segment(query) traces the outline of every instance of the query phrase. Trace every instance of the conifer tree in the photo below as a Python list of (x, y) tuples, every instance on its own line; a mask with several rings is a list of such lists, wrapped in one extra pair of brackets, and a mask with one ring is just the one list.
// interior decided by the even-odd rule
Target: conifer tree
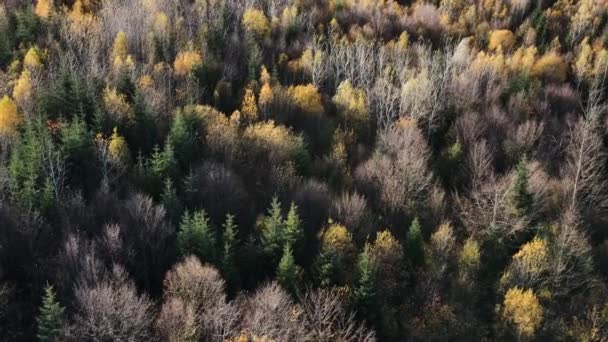
[(283, 254), (279, 263), (277, 270), (277, 279), (280, 284), (288, 291), (294, 295), (297, 288), (296, 284), (297, 282), (298, 266), (296, 265), (295, 260), (293, 255), (293, 251), (290, 244), (285, 244), (283, 250)]
[(424, 244), (421, 231), (421, 227), (417, 216), (412, 222), (408, 230), (407, 235), (407, 248), (406, 252), (410, 259), (414, 265), (421, 266), (424, 260)]
[(64, 315), (65, 308), (57, 301), (53, 287), (49, 285), (45, 289), (43, 300), (39, 315), (37, 319), (38, 328), (37, 335), (39, 341), (44, 342), (49, 342), (56, 341)]
[(191, 162), (194, 149), (194, 133), (195, 119), (188, 117), (184, 113), (178, 112), (173, 121), (168, 137), (169, 143), (174, 147), (177, 160), (179, 161), (182, 168), (187, 167), (187, 164)]
[(303, 237), (303, 233), (299, 216), (297, 210), (297, 206), (292, 202), (286, 219), (284, 222), (284, 229), (285, 229), (283, 241), (285, 245), (286, 244), (290, 245), (295, 252), (299, 250), (298, 246), (299, 246), (302, 241)]
[(283, 244), (284, 234), (284, 224), (281, 213), (281, 204), (276, 196), (275, 196), (272, 201), (267, 215), (262, 218), (260, 225), (261, 232), (262, 248), (264, 252), (273, 263), (274, 266), (280, 254)]
[(356, 282), (354, 290), (354, 296), (357, 307), (359, 313), (369, 321), (373, 321), (373, 307), (376, 293), (375, 276), (375, 266), (373, 262), (369, 244), (366, 245), (358, 258), (356, 266)]
[(178, 196), (172, 180), (169, 178), (165, 178), (164, 184), (163, 191), (161, 195), (161, 202), (166, 210), (168, 215), (174, 223), (178, 219), (180, 214), (181, 214), (182, 206)]
[(239, 279), (238, 269), (237, 269), (235, 257), (236, 250), (238, 246), (237, 233), (238, 228), (234, 220), (234, 216), (230, 214), (227, 214), (226, 219), (222, 227), (222, 237), (223, 247), (221, 265), (221, 269), (224, 277), (227, 281), (229, 287), (235, 288), (238, 287)]
[(524, 217), (531, 214), (533, 206), (533, 197), (528, 188), (529, 173), (527, 165), (528, 164), (526, 156), (524, 156), (517, 165), (516, 177), (509, 194), (509, 208), (512, 213), (520, 217)]
[(200, 210), (191, 215), (189, 212), (184, 213), (179, 228), (177, 235), (177, 246), (179, 254), (183, 257), (190, 255), (196, 255), (201, 261), (208, 262), (214, 262), (216, 257), (216, 238), (206, 213), (204, 210)]

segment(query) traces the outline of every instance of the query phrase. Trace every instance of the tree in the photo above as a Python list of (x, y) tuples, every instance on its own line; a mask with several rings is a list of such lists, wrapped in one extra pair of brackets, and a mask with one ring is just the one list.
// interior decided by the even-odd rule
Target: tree
[(64, 317), (65, 308), (57, 301), (55, 292), (52, 286), (48, 285), (45, 289), (42, 304), (39, 315), (37, 319), (38, 327), (37, 338), (42, 342), (52, 342), (57, 340)]
[(30, 73), (26, 68), (21, 74), (21, 75), (17, 81), (13, 90), (13, 98), (20, 104), (21, 108), (27, 108), (32, 96), (32, 82)]
[(323, 107), (321, 94), (320, 94), (315, 86), (311, 84), (305, 85), (300, 85), (289, 87), (288, 92), (292, 100), (298, 109), (304, 113), (315, 116), (323, 114), (324, 109)]
[(264, 38), (270, 35), (271, 29), (268, 19), (263, 12), (257, 9), (249, 8), (244, 11), (242, 22), (244, 28), (246, 32), (253, 34), (257, 38)]
[(28, 51), (24, 57), (23, 63), (25, 67), (31, 70), (35, 70), (41, 67), (42, 65), (40, 55), (38, 51), (35, 47), (31, 47)]
[(514, 46), (515, 42), (515, 35), (509, 30), (503, 29), (505, 30), (495, 30), (490, 33), (490, 36), (488, 46), (489, 49), (495, 51), (500, 48), (502, 52), (508, 50)]
[(276, 196), (272, 200), (271, 204), (266, 216), (263, 217), (259, 223), (263, 252), (272, 260), (278, 260), (278, 259), (284, 244), (284, 223), (281, 212), (281, 204)]
[(130, 157), (130, 152), (126, 142), (125, 138), (118, 134), (117, 128), (115, 127), (112, 134), (109, 139), (108, 150), (109, 156), (112, 163), (116, 165), (125, 165), (129, 163)]
[(184, 76), (191, 75), (193, 71), (197, 68), (202, 65), (203, 62), (200, 53), (196, 51), (182, 51), (177, 54), (174, 63), (174, 70), (177, 76)]
[(245, 92), (241, 106), (241, 117), (248, 123), (256, 121), (258, 117), (258, 110), (256, 98), (254, 93), (251, 88), (247, 88)]
[(127, 59), (128, 53), (128, 42), (126, 34), (124, 31), (119, 31), (116, 35), (113, 44), (112, 49), (112, 53), (111, 55), (114, 63), (118, 62), (116, 61), (123, 62)]
[(519, 217), (526, 217), (532, 213), (533, 207), (533, 197), (528, 188), (529, 175), (527, 158), (524, 156), (518, 164), (514, 182), (508, 194), (509, 200), (509, 206), (511, 213)]
[(176, 222), (181, 214), (182, 209), (182, 205), (172, 181), (170, 178), (166, 178), (164, 182), (164, 186), (161, 195), (161, 202), (163, 206), (166, 210), (168, 215), (174, 223)]
[(508, 290), (504, 298), (502, 315), (506, 320), (514, 325), (519, 336), (526, 337), (532, 337), (539, 328), (543, 319), (543, 309), (538, 299), (531, 289), (526, 290), (516, 287)]
[(222, 227), (222, 239), (223, 245), (221, 265), (220, 268), (225, 279), (227, 280), (229, 288), (237, 288), (239, 283), (239, 274), (235, 259), (238, 246), (238, 241), (237, 234), (238, 228), (234, 220), (234, 216), (230, 214), (226, 214), (226, 219)]
[(233, 334), (238, 313), (234, 305), (226, 302), (225, 284), (218, 271), (212, 267), (203, 264), (194, 256), (189, 256), (174, 266), (166, 275), (164, 283), (164, 302), (156, 324), (160, 331), (162, 337), (169, 341), (184, 341), (183, 337), (187, 337), (185, 341), (196, 341), (200, 338), (216, 338), (220, 340), (226, 340), (227, 336)]
[(192, 215), (187, 211), (183, 214), (177, 235), (177, 247), (180, 255), (184, 257), (191, 255), (195, 255), (206, 262), (212, 262), (216, 261), (217, 252), (216, 254), (217, 245), (215, 233), (210, 225), (209, 218), (204, 210), (194, 211)]
[(359, 314), (370, 322), (374, 322), (375, 318), (374, 306), (376, 301), (376, 266), (372, 258), (371, 247), (368, 243), (366, 245), (358, 258), (356, 266), (356, 281), (353, 292), (355, 304)]
[(527, 288), (536, 288), (540, 289), (545, 286), (544, 282), (546, 279), (546, 272), (548, 268), (549, 258), (549, 252), (545, 240), (535, 237), (533, 240), (521, 246), (518, 252), (513, 256), (511, 264), (501, 279), (502, 286), (510, 287), (517, 286)]
[(369, 127), (369, 115), (367, 99), (364, 91), (353, 87), (348, 79), (341, 83), (338, 88), (333, 100), (336, 105), (339, 114), (343, 122), (345, 129), (353, 129), (360, 135), (365, 133)]
[(36, 15), (40, 16), (39, 17), (47, 19), (53, 13), (54, 7), (53, 0), (38, 0), (36, 4), (35, 11)]
[(17, 128), (21, 121), (21, 117), (19, 115), (17, 111), (17, 107), (13, 100), (6, 95), (0, 100), (0, 136), (9, 137), (15, 134), (17, 130)]
[(152, 330), (153, 304), (146, 295), (139, 295), (136, 286), (127, 278), (124, 270), (116, 266), (109, 277), (101, 280), (97, 283), (90, 286), (79, 286), (75, 292), (74, 313), (70, 324), (60, 337), (62, 341), (135, 341), (149, 340), (153, 338)]
[(300, 250), (304, 234), (301, 226), (301, 222), (297, 211), (298, 209), (294, 202), (292, 202), (286, 218), (284, 221), (284, 228), (285, 230), (283, 240), (284, 245), (288, 245), (296, 251)]
[(407, 247), (406, 252), (414, 265), (418, 266), (422, 266), (424, 259), (424, 243), (422, 235), (421, 228), (418, 218), (416, 217), (412, 222), (408, 230), (406, 239), (407, 243), (406, 245)]
[(283, 249), (283, 254), (279, 262), (276, 274), (277, 274), (277, 280), (281, 286), (294, 295), (297, 289), (298, 267), (295, 262), (292, 249), (290, 244), (286, 243)]

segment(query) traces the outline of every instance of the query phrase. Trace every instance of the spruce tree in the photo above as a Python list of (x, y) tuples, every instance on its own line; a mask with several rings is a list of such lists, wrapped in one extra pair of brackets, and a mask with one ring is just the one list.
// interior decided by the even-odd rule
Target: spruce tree
[(234, 221), (234, 216), (230, 214), (227, 214), (226, 219), (222, 227), (223, 231), (222, 236), (223, 247), (221, 265), (221, 269), (224, 277), (227, 281), (229, 287), (234, 289), (234, 288), (238, 287), (239, 277), (235, 259), (235, 254), (238, 243), (237, 236), (237, 227)]
[(508, 196), (509, 208), (511, 212), (519, 217), (525, 217), (532, 212), (533, 202), (533, 197), (528, 188), (529, 173), (527, 165), (528, 163), (526, 156), (524, 156), (517, 165), (516, 177)]
[(184, 213), (179, 228), (177, 235), (177, 246), (179, 254), (184, 257), (190, 255), (196, 255), (201, 261), (213, 263), (217, 254), (216, 251), (216, 238), (211, 226), (205, 210), (200, 210), (191, 215), (189, 212)]
[(418, 218), (416, 217), (412, 222), (408, 230), (406, 239), (407, 243), (407, 250), (406, 252), (413, 264), (417, 266), (421, 266), (424, 260), (424, 244), (422, 235), (421, 228)]
[(175, 222), (178, 220), (181, 213), (182, 207), (181, 203), (177, 195), (177, 193), (172, 181), (170, 178), (165, 178), (164, 184), (163, 191), (161, 195), (161, 201), (170, 219)]
[(281, 204), (276, 196), (272, 200), (267, 216), (263, 217), (260, 223), (262, 248), (264, 252), (273, 264), (275, 266), (278, 259), (283, 245), (284, 234), (284, 224), (281, 213)]
[(42, 304), (39, 315), (37, 319), (38, 330), (37, 335), (39, 341), (46, 342), (50, 342), (55, 341), (59, 333), (62, 321), (64, 317), (64, 312), (65, 308), (57, 301), (53, 287), (49, 285), (45, 289)]
[(277, 279), (280, 284), (288, 291), (294, 295), (297, 288), (296, 286), (298, 269), (298, 268), (295, 262), (292, 249), (290, 245), (286, 244), (283, 250), (283, 254), (278, 266), (277, 271)]
[(286, 219), (284, 222), (284, 227), (285, 231), (283, 240), (284, 244), (288, 244), (293, 247), (294, 251), (298, 251), (300, 249), (298, 247), (302, 241), (303, 237), (303, 233), (299, 216), (297, 210), (297, 206), (292, 202)]
[(372, 258), (369, 244), (366, 245), (363, 251), (359, 256), (356, 267), (356, 284), (354, 290), (355, 303), (357, 307), (357, 311), (365, 318), (369, 321), (373, 321), (374, 311), (373, 307), (376, 293), (375, 290), (375, 267)]

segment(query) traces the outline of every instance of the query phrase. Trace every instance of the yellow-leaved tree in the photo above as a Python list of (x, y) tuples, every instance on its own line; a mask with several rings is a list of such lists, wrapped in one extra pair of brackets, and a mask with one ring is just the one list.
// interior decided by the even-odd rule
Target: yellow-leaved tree
[(116, 165), (124, 165), (128, 162), (129, 158), (129, 151), (127, 143), (124, 137), (118, 134), (117, 129), (118, 128), (114, 128), (113, 132), (109, 140), (108, 148), (108, 152), (111, 162)]
[(119, 122), (122, 122), (130, 120), (134, 118), (134, 110), (128, 102), (126, 96), (118, 92), (116, 89), (107, 87), (104, 92), (103, 99), (104, 106), (109, 115), (115, 120)]
[(40, 55), (38, 51), (35, 47), (31, 47), (28, 51), (24, 57), (24, 59), (23, 63), (26, 68), (32, 69), (36, 69), (42, 66)]
[(502, 317), (514, 326), (519, 336), (524, 337), (532, 337), (540, 327), (543, 320), (543, 309), (537, 297), (531, 289), (526, 290), (516, 287), (508, 290), (504, 297)]
[(247, 88), (241, 105), (241, 119), (247, 122), (251, 122), (255, 121), (258, 117), (258, 110), (256, 98), (254, 93), (251, 88)]
[(112, 57), (115, 61), (117, 57), (122, 60), (126, 60), (128, 53), (128, 42), (126, 34), (124, 31), (119, 31), (116, 36), (113, 43), (112, 52)]
[(542, 283), (546, 280), (546, 272), (549, 266), (549, 252), (545, 240), (535, 237), (533, 240), (521, 246), (520, 250), (513, 256), (511, 263), (501, 278), (501, 285), (505, 288), (516, 286), (522, 286), (528, 288), (542, 288), (545, 284)]
[(250, 33), (259, 38), (263, 38), (270, 35), (271, 29), (270, 24), (268, 19), (262, 11), (257, 9), (249, 8), (245, 10), (242, 21), (243, 26), (246, 32)]
[(490, 33), (489, 43), (488, 44), (488, 48), (493, 51), (500, 49), (505, 50), (511, 49), (515, 44), (515, 36), (510, 30), (504, 29), (502, 30), (495, 30)]
[(180, 76), (184, 76), (188, 75), (196, 68), (202, 64), (202, 58), (199, 52), (193, 51), (183, 51), (178, 53), (174, 62), (174, 71), (176, 75)]
[(21, 105), (28, 102), (31, 98), (32, 92), (32, 87), (31, 76), (29, 70), (25, 69), (21, 74), (21, 75), (17, 81), (13, 90), (13, 98)]
[(323, 107), (321, 95), (313, 84), (303, 85), (291, 86), (288, 90), (289, 95), (296, 106), (304, 113), (318, 115), (323, 113)]
[(554, 52), (549, 52), (537, 60), (532, 70), (532, 74), (535, 76), (543, 79), (550, 82), (565, 82), (567, 75), (567, 66), (561, 56)]
[(354, 88), (349, 80), (341, 82), (333, 99), (344, 125), (348, 129), (353, 129), (356, 133), (361, 133), (368, 128), (369, 120), (369, 114), (365, 92), (362, 89)]
[(36, 15), (40, 17), (45, 19), (49, 17), (53, 11), (54, 7), (53, 0), (38, 0), (36, 4), (35, 11)]
[(17, 111), (17, 107), (14, 101), (6, 94), (0, 101), (0, 136), (9, 137), (15, 134), (20, 123), (21, 119)]

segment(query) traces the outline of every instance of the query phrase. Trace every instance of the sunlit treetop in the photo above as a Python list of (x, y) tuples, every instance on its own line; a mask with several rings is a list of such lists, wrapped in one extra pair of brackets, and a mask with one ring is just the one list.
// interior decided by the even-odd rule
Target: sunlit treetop
[(252, 8), (248, 8), (244, 13), (242, 21), (245, 31), (261, 38), (269, 36), (271, 31), (270, 23), (268, 19), (262, 11), (257, 9)]
[(534, 335), (539, 328), (543, 320), (543, 309), (537, 297), (531, 289), (526, 290), (515, 287), (517, 288), (509, 289), (505, 295), (503, 305), (503, 317), (509, 322), (513, 324), (519, 335), (526, 337), (530, 337)]
[(38, 68), (42, 66), (40, 55), (38, 51), (35, 47), (31, 47), (28, 51), (24, 57), (24, 59), (23, 63), (26, 68), (34, 69)]
[(37, 15), (42, 18), (48, 18), (51, 14), (53, 12), (54, 8), (53, 0), (38, 0), (36, 4), (35, 11), (36, 15)]
[(6, 94), (0, 101), (0, 136), (6, 137), (14, 135), (16, 132), (18, 127), (22, 120), (18, 113), (16, 103)]
[(302, 111), (308, 114), (316, 114), (314, 115), (322, 114), (324, 110), (322, 102), (322, 98), (320, 94), (314, 85), (310, 84), (306, 85), (299, 85), (290, 87), (288, 91), (293, 101), (298, 108)]
[(193, 51), (183, 51), (178, 53), (174, 62), (174, 70), (176, 75), (180, 76), (184, 76), (189, 74), (196, 68), (202, 64), (202, 58), (199, 52)]

